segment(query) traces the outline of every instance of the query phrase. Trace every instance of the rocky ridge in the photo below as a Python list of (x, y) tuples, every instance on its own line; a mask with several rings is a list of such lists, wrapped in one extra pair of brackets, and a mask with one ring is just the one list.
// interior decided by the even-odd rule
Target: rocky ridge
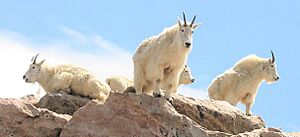
[(97, 102), (99, 101), (61, 93), (63, 94), (46, 95), (39, 100), (33, 96), (27, 96), (20, 99), (0, 99), (0, 136), (11, 136), (42, 137), (46, 136), (61, 137), (83, 137), (130, 136), (145, 136), (170, 137), (174, 136), (183, 137), (227, 137), (231, 136), (242, 137), (282, 137), (297, 136), (300, 134), (294, 133), (283, 133), (280, 129), (272, 128), (265, 128), (265, 124), (261, 117), (255, 116), (247, 116), (242, 112), (228, 103), (222, 101), (200, 100), (178, 95), (173, 96), (174, 100), (172, 104), (162, 98), (155, 98), (145, 95), (137, 96), (132, 93), (111, 93), (106, 102)]

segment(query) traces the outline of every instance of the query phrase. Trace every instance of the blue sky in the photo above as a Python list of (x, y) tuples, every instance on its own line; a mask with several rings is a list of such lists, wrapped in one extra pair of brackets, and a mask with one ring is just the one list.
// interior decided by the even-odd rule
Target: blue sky
[[(135, 1), (119, 1), (115, 0), (105, 1), (81, 1), (75, 0), (61, 1), (57, 0), (47, 1), (0, 1), (0, 63), (7, 63), (15, 68), (1, 68), (1, 75), (9, 77), (13, 73), (9, 81), (2, 81), (7, 83), (8, 92), (0, 94), (3, 97), (9, 96), (18, 97), (26, 94), (25, 90), (33, 90), (31, 85), (25, 84), (20, 78), (26, 70), (33, 54), (40, 52), (42, 57), (47, 58), (48, 63), (73, 63), (84, 67), (96, 73), (100, 78), (113, 74), (132, 76), (131, 56), (140, 42), (147, 37), (158, 34), (165, 28), (176, 23), (177, 17), (181, 17), (181, 12), (185, 11), (189, 20), (196, 13), (197, 21), (203, 24), (194, 32), (194, 46), (188, 60), (189, 65), (196, 80), (193, 84), (181, 89), (182, 94), (201, 98), (207, 94), (205, 90), (215, 76), (223, 72), (241, 58), (250, 54), (255, 54), (262, 57), (270, 57), (269, 49), (275, 52), (279, 74), (281, 79), (276, 83), (269, 85), (263, 82), (251, 112), (262, 117), (266, 121), (267, 126), (278, 127), (286, 131), (300, 131), (299, 107), (300, 87), (300, 80), (299, 47), (300, 31), (299, 27), (300, 21), (300, 1), (294, 0), (284, 1), (264, 0), (240, 1), (236, 0), (222, 1), (194, 0), (177, 2), (169, 0)], [(19, 90), (14, 84), (19, 83)], [(243, 105), (238, 106), (244, 111)], [(9, 89), (12, 85), (15, 89)], [(24, 88), (24, 92), (19, 91)]]

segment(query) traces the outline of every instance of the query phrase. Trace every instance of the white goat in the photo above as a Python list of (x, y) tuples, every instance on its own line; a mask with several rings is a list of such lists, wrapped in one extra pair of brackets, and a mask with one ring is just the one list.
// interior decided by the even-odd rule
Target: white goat
[(261, 58), (254, 55), (247, 56), (236, 63), (233, 68), (231, 68), (215, 78), (212, 82), (208, 88), (209, 98), (217, 100), (223, 100), (227, 101), (232, 105), (236, 106), (238, 102), (242, 102), (246, 107), (246, 114), (251, 115), (250, 109), (255, 100), (256, 95), (259, 87), (264, 79), (267, 83), (271, 83), (280, 79), (279, 78), (277, 71), (275, 62), (275, 58), (273, 52), (271, 51), (272, 56), (270, 59), (266, 58)]
[[(106, 81), (110, 87), (111, 89), (111, 91), (120, 92), (124, 92), (128, 87), (133, 86), (133, 81), (121, 76), (114, 76), (107, 78)], [(192, 75), (191, 71), (189, 67), (185, 65), (184, 70), (181, 72), (179, 81), (179, 85), (183, 84), (185, 85), (193, 83), (195, 79), (194, 78)], [(162, 81), (162, 89), (164, 90), (166, 89), (166, 85), (164, 84), (167, 82)]]
[[(177, 91), (179, 79), (180, 74), (183, 69), (187, 59), (188, 55), (192, 48), (192, 34), (198, 25), (194, 23), (196, 15), (188, 26), (184, 12), (183, 14), (184, 23), (183, 25), (179, 19), (178, 23), (166, 29), (158, 35), (147, 39), (140, 44), (133, 57), (134, 69), (134, 85), (137, 96), (143, 93), (148, 93), (153, 91), (155, 97), (161, 97), (161, 82), (164, 81), (166, 82), (166, 93), (164, 97), (172, 103), (171, 94)], [(163, 74), (168, 70), (168, 76)]]
[(92, 98), (96, 98), (103, 101), (108, 97), (110, 91), (110, 87), (105, 82), (99, 81), (96, 77), (86, 70), (82, 68), (70, 65), (48, 66), (44, 64), (45, 60), (38, 63), (37, 64), (36, 60), (39, 54), (37, 54), (33, 59), (33, 61), (23, 78), (27, 83), (34, 83), (36, 82), (40, 84), (47, 93), (56, 93), (62, 90), (71, 93)]
[(106, 83), (110, 86), (111, 90), (111, 91), (123, 93), (128, 87), (133, 86), (133, 81), (132, 81), (125, 77), (121, 76), (114, 76), (110, 77), (106, 79)]

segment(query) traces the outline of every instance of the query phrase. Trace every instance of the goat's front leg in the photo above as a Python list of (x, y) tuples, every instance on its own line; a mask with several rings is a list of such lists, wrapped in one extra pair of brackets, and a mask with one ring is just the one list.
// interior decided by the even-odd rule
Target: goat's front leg
[(245, 103), (246, 109), (246, 114), (247, 116), (251, 116), (252, 114), (250, 110), (255, 98), (255, 95), (251, 95), (250, 93), (247, 93), (243, 99), (241, 101), (244, 105)]
[(155, 78), (153, 82), (153, 93), (154, 97), (162, 97), (161, 90), (161, 84), (163, 77), (163, 69), (159, 69), (155, 71), (157, 72)]

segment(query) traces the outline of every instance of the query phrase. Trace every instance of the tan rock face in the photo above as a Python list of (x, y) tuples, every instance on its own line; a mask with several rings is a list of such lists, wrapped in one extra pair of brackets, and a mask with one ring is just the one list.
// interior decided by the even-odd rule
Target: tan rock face
[(254, 130), (255, 129), (259, 129), (265, 127), (264, 121), (260, 117), (254, 116), (247, 116), (237, 108), (232, 106), (228, 103), (224, 101), (197, 100), (179, 95), (174, 95), (173, 98), (174, 99), (173, 104), (174, 107), (178, 112), (187, 116), (196, 122), (200, 125), (210, 130), (224, 132), (232, 134), (236, 134)]
[(203, 136), (201, 137), (212, 136), (229, 136), (229, 134), (217, 132), (210, 132), (203, 128), (186, 116), (178, 113), (172, 106), (172, 105), (162, 98), (154, 98), (146, 95), (138, 96), (131, 93), (127, 94), (112, 93), (107, 101), (102, 105), (92, 101), (82, 108), (77, 111), (61, 133), (61, 137), (66, 137), (71, 136), (75, 137), (90, 136), (96, 137), (101, 136), (147, 136), (151, 137), (170, 136), (183, 136), (196, 137)]
[[(262, 119), (258, 117), (249, 117), (239, 110), (226, 102), (205, 100), (197, 100), (179, 95), (173, 95), (173, 104), (171, 104), (163, 98), (155, 98), (145, 95), (137, 96), (133, 93), (111, 93), (109, 98), (105, 103), (76, 96), (56, 94), (54, 95), (47, 95), (43, 98), (48, 100), (40, 100), (39, 103), (46, 103), (46, 108), (36, 108), (33, 104), (39, 101), (33, 96), (27, 96), (20, 99), (0, 99), (0, 137), (12, 136), (19, 137), (59, 137), (120, 137), (134, 136), (138, 137), (142, 136), (149, 137), (170, 137), (174, 136), (183, 137), (273, 137), (287, 137), (300, 135), (296, 133), (285, 133), (278, 129), (272, 128), (264, 128), (264, 123)], [(69, 112), (70, 109), (75, 112), (73, 116), (58, 114), (47, 109), (55, 110), (53, 111)]]
[(275, 128), (264, 128), (260, 129), (256, 129), (250, 132), (241, 133), (237, 135), (233, 136), (234, 137), (292, 137), (289, 135), (284, 133), (280, 130)]
[(287, 135), (295, 137), (300, 137), (300, 132), (293, 132), (289, 133), (284, 133)]
[(39, 100), (36, 96), (31, 94), (32, 95), (27, 95), (20, 98), (20, 99), (25, 101), (31, 104), (34, 104), (38, 102)]
[(16, 99), (0, 99), (0, 136), (3, 137), (9, 137), (7, 136), (14, 137), (45, 137), (49, 136), (54, 137), (59, 135), (63, 127), (71, 117), (67, 115), (59, 115), (45, 109), (39, 109), (32, 105), (29, 101)]

